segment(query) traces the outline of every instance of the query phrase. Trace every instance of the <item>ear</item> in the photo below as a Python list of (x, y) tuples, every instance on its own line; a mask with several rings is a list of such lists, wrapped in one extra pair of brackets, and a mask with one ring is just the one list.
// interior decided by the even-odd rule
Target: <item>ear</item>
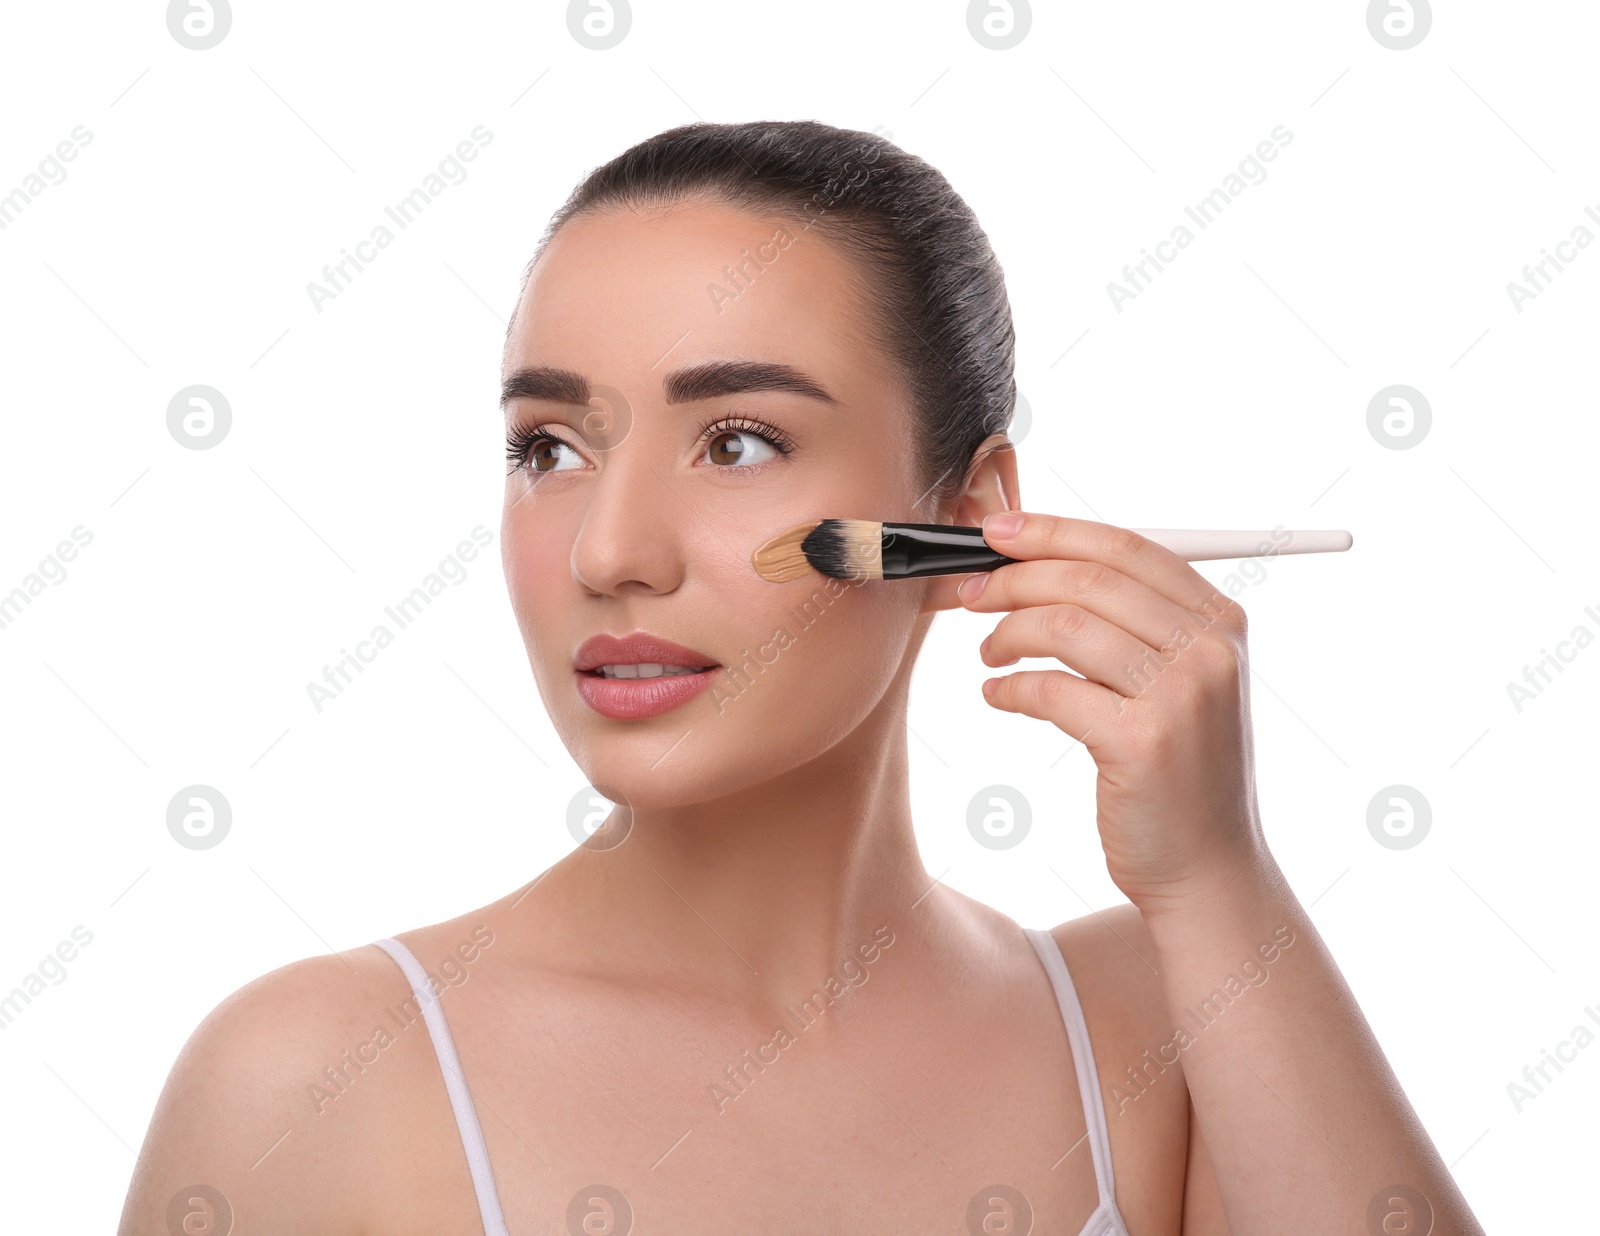
[[(976, 450), (962, 490), (940, 513), (936, 522), (948, 522), (959, 525), (978, 526), (989, 513), (1020, 509), (1020, 494), (1017, 476), (1015, 447), (1003, 433), (997, 433), (986, 438)], [(927, 577), (921, 609), (923, 613), (962, 607), (955, 590), (969, 574)]]

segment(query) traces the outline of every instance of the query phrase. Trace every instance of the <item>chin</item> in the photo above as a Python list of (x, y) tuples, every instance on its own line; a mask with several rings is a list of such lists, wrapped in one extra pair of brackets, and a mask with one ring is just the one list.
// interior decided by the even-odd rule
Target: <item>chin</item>
[(675, 740), (605, 739), (590, 743), (585, 759), (578, 761), (590, 785), (614, 803), (637, 810), (661, 810), (681, 808), (714, 800), (745, 787), (736, 780), (729, 780), (736, 770), (743, 769), (751, 785), (763, 779), (764, 773), (751, 774), (749, 762), (719, 751), (714, 763), (706, 759), (704, 750), (688, 749), (696, 736), (692, 733), (658, 764), (652, 765)]

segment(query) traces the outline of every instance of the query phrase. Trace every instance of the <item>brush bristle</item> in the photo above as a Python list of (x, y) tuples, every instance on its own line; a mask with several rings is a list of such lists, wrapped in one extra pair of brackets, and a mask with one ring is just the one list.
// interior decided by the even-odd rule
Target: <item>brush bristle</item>
[(784, 582), (800, 577), (810, 569), (835, 578), (850, 579), (882, 579), (882, 523), (875, 521), (826, 519), (815, 523), (798, 525), (762, 544), (751, 557), (758, 574), (773, 582)]
[(801, 550), (814, 568), (826, 576), (843, 579), (882, 579), (882, 523), (877, 521), (824, 519), (802, 541)]

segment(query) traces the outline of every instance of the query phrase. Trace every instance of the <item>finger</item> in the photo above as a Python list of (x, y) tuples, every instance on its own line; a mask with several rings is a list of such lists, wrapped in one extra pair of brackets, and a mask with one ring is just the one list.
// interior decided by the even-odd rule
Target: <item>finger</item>
[(1069, 603), (1028, 607), (1005, 615), (979, 648), (984, 663), (997, 667), (1008, 665), (1023, 657), (1053, 657), (1088, 680), (1127, 696), (1137, 694), (1137, 676), (1140, 666), (1148, 668), (1157, 655), (1155, 650), (1113, 623), (1088, 610)]
[(983, 575), (974, 576), (960, 591), (961, 603), (972, 612), (994, 612), (1064, 602), (1075, 604), (1115, 624), (1152, 648), (1167, 646), (1182, 631), (1194, 632), (1203, 619), (1145, 584), (1104, 563), (1090, 560), (1042, 559), (1004, 564)]
[(1099, 561), (1127, 575), (1193, 612), (1215, 616), (1238, 607), (1221, 593), (1183, 559), (1169, 549), (1123, 527), (1041, 513), (1006, 512), (1023, 516), (1022, 526), (1014, 533), (1003, 536), (990, 527), (1000, 515), (992, 514), (984, 520), (984, 541), (1008, 556), (1021, 559), (1077, 559)]
[(1113, 736), (1123, 709), (1130, 706), (1127, 700), (1104, 687), (1062, 670), (1018, 671), (990, 680), (994, 685), (985, 692), (988, 703), (997, 709), (1030, 716), (1050, 723), (1081, 742), (1092, 752)]

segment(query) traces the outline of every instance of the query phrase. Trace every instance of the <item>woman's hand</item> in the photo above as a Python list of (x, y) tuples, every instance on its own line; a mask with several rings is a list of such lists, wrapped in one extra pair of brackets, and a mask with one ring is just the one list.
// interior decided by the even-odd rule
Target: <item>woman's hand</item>
[[(979, 648), (985, 664), (1002, 668), (1024, 657), (1052, 657), (1067, 667), (1019, 671), (990, 680), (985, 693), (994, 707), (1043, 719), (1084, 744), (1097, 765), (1097, 821), (1110, 875), (1121, 891), (1145, 914), (1186, 908), (1242, 876), (1258, 874), (1271, 861), (1260, 828), (1254, 782), (1244, 611), (1174, 553), (1124, 528), (1044, 514), (1010, 512), (984, 520), (985, 541), (1018, 561), (966, 578), (957, 595), (972, 612), (1008, 611)], [(1020, 530), (1002, 536), (996, 524), (1011, 516), (1023, 520)]]

